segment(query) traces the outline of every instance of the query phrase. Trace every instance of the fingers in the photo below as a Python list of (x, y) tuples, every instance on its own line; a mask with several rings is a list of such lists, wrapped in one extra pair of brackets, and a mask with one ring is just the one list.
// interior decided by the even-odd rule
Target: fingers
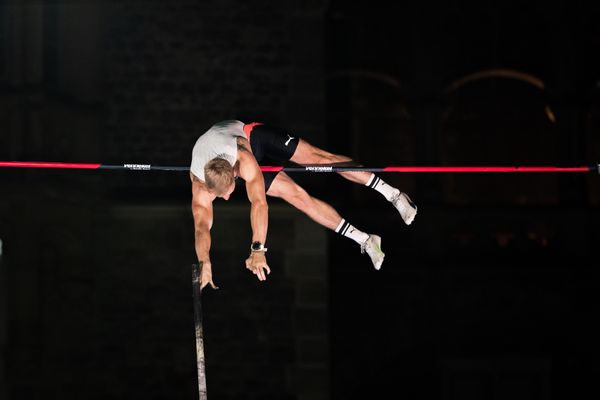
[[(266, 276), (267, 275), (271, 272), (269, 267), (267, 264), (263, 264), (265, 265), (262, 265), (257, 268), (259, 280), (263, 281), (266, 280)], [(267, 273), (265, 275), (265, 270), (266, 272)]]
[(261, 281), (266, 281), (267, 275), (271, 273), (270, 267), (266, 264), (265, 260), (258, 260), (252, 257), (252, 254), (251, 257), (247, 258), (245, 261), (246, 268), (252, 272)]
[[(266, 275), (270, 274), (271, 271), (268, 265), (266, 264), (261, 265), (257, 266), (253, 266), (247, 259), (246, 262), (246, 268), (252, 272), (261, 281), (265, 281), (266, 279)], [(266, 273), (265, 275), (265, 271), (266, 269)]]
[(210, 285), (211, 288), (217, 290), (215, 289), (219, 289), (219, 287), (215, 285), (212, 279), (206, 279), (208, 280), (203, 280), (201, 281), (200, 290), (202, 291), (206, 286)]
[(265, 281), (266, 279), (266, 277), (263, 268), (264, 268), (263, 266), (259, 266), (258, 268), (257, 266), (257, 275), (260, 281)]

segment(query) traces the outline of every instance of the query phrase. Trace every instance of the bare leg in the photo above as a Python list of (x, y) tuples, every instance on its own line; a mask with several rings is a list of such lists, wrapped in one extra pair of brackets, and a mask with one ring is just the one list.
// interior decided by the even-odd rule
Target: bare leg
[(381, 238), (376, 235), (369, 235), (357, 229), (348, 223), (339, 215), (335, 209), (328, 204), (311, 196), (301, 187), (290, 178), (287, 174), (280, 172), (273, 181), (267, 193), (268, 195), (281, 198), (303, 212), (316, 222), (353, 240), (361, 246), (361, 252), (366, 252), (369, 256), (375, 268), (380, 269), (384, 259), (385, 255), (381, 249)]
[[(314, 146), (302, 139), (301, 138), (294, 154), (290, 160), (295, 163), (300, 164), (327, 164), (353, 161), (350, 157), (334, 154)], [(358, 171), (356, 172), (340, 172), (339, 174), (345, 178), (353, 182), (365, 185), (371, 177), (373, 173)]]
[(272, 183), (267, 193), (270, 196), (281, 198), (309, 216), (313, 220), (323, 226), (334, 231), (343, 219), (334, 208), (326, 203), (309, 195), (306, 191), (290, 178), (287, 174), (280, 172)]
[[(407, 225), (411, 224), (415, 217), (417, 210), (416, 206), (405, 193), (394, 187), (389, 185), (371, 172), (355, 171), (357, 172), (340, 172), (339, 174), (350, 181), (364, 185), (366, 185), (382, 194), (399, 212), (402, 218)], [(300, 164), (327, 164), (348, 162), (353, 160), (346, 156), (333, 154), (324, 150), (314, 146), (300, 138), (298, 145), (294, 154), (290, 160), (295, 163)]]

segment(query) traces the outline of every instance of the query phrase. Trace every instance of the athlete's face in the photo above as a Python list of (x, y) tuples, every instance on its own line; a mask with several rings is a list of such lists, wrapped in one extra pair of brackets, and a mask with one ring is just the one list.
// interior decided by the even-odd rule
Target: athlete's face
[(233, 182), (228, 189), (219, 196), (217, 197), (220, 197), (224, 199), (224, 200), (228, 200), (230, 196), (233, 192), (235, 189), (235, 182)]

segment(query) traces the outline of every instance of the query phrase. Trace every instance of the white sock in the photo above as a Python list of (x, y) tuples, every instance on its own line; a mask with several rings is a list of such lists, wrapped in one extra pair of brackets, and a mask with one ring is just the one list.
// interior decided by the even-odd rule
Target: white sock
[(360, 244), (364, 243), (369, 237), (369, 235), (357, 229), (350, 224), (344, 219), (342, 219), (339, 225), (336, 227), (335, 232), (340, 234), (353, 240), (357, 243)]
[(369, 181), (365, 185), (377, 191), (383, 195), (390, 202), (394, 196), (399, 192), (399, 190), (389, 185), (380, 178), (375, 175), (376, 174), (371, 174)]

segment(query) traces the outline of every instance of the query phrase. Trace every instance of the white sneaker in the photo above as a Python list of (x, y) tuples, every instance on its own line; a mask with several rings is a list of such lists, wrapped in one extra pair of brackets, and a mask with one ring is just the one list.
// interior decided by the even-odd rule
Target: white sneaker
[(406, 225), (410, 225), (413, 221), (417, 213), (417, 207), (405, 193), (398, 191), (398, 193), (394, 195), (390, 201), (399, 212)]
[(365, 253), (365, 252), (369, 255), (376, 270), (379, 270), (384, 260), (385, 255), (381, 248), (381, 237), (376, 235), (369, 235), (368, 239), (363, 243), (361, 245), (361, 253)]

